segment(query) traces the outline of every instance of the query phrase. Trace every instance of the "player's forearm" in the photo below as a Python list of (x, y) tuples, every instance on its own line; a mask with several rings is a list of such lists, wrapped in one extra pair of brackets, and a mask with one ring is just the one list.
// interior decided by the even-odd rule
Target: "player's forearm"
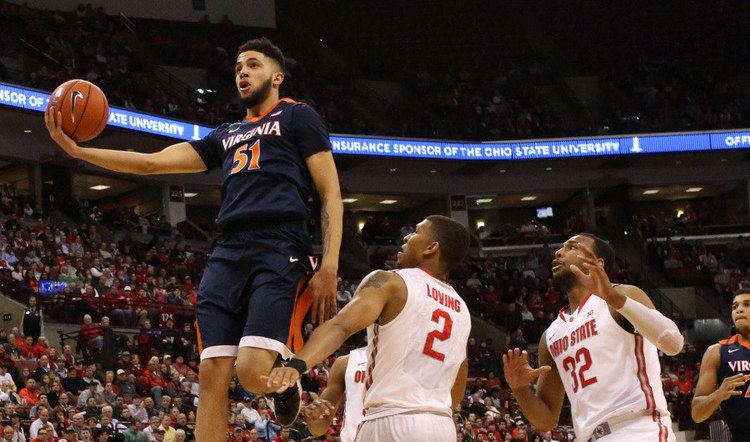
[(337, 323), (334, 319), (326, 322), (315, 330), (311, 337), (304, 345), (301, 351), (295, 355), (296, 358), (304, 360), (309, 369), (321, 363), (327, 357), (341, 347), (341, 346), (351, 334), (348, 330)]
[(536, 395), (530, 386), (527, 386), (512, 390), (514, 396), (523, 414), (530, 422), (533, 425), (542, 431), (551, 431), (557, 424), (559, 416), (554, 416), (552, 412), (545, 402)]
[(461, 403), (463, 399), (466, 390), (466, 386), (468, 374), (468, 360), (464, 360), (460, 367), (455, 380), (451, 391), (452, 403), (453, 408), (456, 409)]
[(721, 399), (713, 393), (703, 396), (695, 396), (692, 401), (691, 406), (691, 416), (696, 423), (702, 422), (711, 417), (721, 404)]
[(140, 175), (146, 175), (155, 173), (153, 162), (149, 159), (149, 154), (105, 148), (81, 148), (75, 156), (79, 159), (112, 171)]
[(343, 204), (340, 192), (337, 188), (336, 191), (329, 192), (321, 196), (322, 200), (321, 209), (321, 222), (323, 253), (321, 267), (334, 270), (338, 270), (339, 257), (343, 226)]
[(674, 322), (656, 310), (648, 307), (628, 297), (621, 307), (617, 311), (627, 319), (642, 336), (657, 347), (661, 351), (670, 356), (676, 355), (680, 353), (684, 344), (684, 339), (678, 328)]

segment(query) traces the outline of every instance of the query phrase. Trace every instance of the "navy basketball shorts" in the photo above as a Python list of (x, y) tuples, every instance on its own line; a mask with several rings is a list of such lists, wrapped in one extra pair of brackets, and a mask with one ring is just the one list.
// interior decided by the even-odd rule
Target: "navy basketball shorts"
[(311, 250), (310, 241), (300, 222), (294, 223), (277, 222), (272, 224), (257, 224), (223, 233), (217, 237), (213, 251), (208, 260), (199, 289), (196, 307), (198, 344), (201, 360), (216, 357), (236, 357), (239, 347), (251, 347), (273, 350), (287, 360), (303, 346), (302, 328), (312, 302), (305, 290), (314, 270), (314, 260), (308, 256)]

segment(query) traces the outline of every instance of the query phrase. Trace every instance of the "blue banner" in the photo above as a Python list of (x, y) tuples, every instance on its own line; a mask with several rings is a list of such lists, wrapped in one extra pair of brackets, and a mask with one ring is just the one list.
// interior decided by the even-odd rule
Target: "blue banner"
[[(643, 154), (750, 148), (750, 132), (746, 129), (737, 131), (696, 132), (677, 134), (657, 134), (603, 137), (571, 138), (562, 139), (497, 142), (473, 142), (335, 135), (330, 136), (334, 154), (366, 155), (392, 157), (472, 160), (513, 160)], [(205, 137), (213, 128), (192, 123), (111, 106), (108, 125), (126, 129), (188, 141)], [(49, 93), (10, 85), (0, 82), (0, 105), (44, 112), (49, 99)]]
[[(120, 107), (110, 106), (108, 125), (141, 132), (184, 140), (197, 140), (207, 135), (213, 129), (211, 128), (187, 122), (129, 110)], [(50, 97), (50, 93), (10, 85), (0, 82), (0, 104), (42, 112), (46, 109)]]
[(59, 281), (51, 280), (39, 280), (39, 295), (52, 295), (64, 292), (67, 287), (67, 283)]

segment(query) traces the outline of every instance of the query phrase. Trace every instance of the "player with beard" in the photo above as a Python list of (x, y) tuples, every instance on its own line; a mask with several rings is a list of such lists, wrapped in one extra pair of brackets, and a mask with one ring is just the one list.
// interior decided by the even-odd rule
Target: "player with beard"
[[(516, 348), (503, 355), (505, 377), (523, 413), (537, 429), (550, 430), (557, 425), (565, 395), (569, 398), (577, 440), (586, 441), (656, 440), (660, 441), (675, 440), (660, 377), (660, 366), (657, 349), (669, 355), (677, 355), (683, 347), (683, 338), (675, 324), (656, 310), (646, 293), (632, 285), (612, 285), (606, 273), (614, 263), (615, 253), (609, 244), (594, 235), (584, 233), (572, 237), (556, 252), (552, 270), (555, 285), (567, 293), (569, 304), (542, 335), (539, 345), (539, 368), (534, 369), (529, 365), (527, 353)], [(535, 391), (531, 385), (538, 377)]]
[(741, 289), (735, 292), (732, 305), (732, 321), (737, 334), (708, 348), (702, 360), (698, 382), (691, 406), (691, 413), (695, 422), (702, 422), (711, 417), (717, 409), (721, 408), (723, 418), (732, 433), (734, 441), (748, 440), (750, 436), (750, 388), (747, 383), (750, 379), (750, 289)]
[[(174, 173), (193, 173), (222, 168), (222, 203), (217, 217), (221, 231), (201, 281), (196, 308), (200, 352), (200, 402), (196, 432), (201, 441), (223, 441), (227, 430), (228, 388), (234, 366), (242, 384), (256, 394), (273, 393), (259, 377), (268, 375), (280, 359), (289, 359), (303, 344), (301, 326), (309, 310), (312, 322), (323, 322), (336, 312), (336, 278), (341, 237), (343, 206), (327, 128), (322, 119), (312, 108), (287, 98), (279, 98), (279, 89), (284, 79), (285, 66), (283, 52), (266, 38), (250, 40), (238, 48), (235, 69), (235, 83), (240, 98), (247, 109), (246, 118), (237, 122), (222, 124), (201, 140), (174, 144), (157, 153), (145, 154), (110, 148), (83, 148), (61, 131), (61, 114), (50, 108), (45, 114), (45, 122), (54, 141), (71, 156), (113, 171), (143, 175)], [(323, 255), (320, 267), (313, 277), (312, 247), (304, 226), (311, 213), (308, 202), (315, 187), (320, 197)], [(290, 388), (274, 397), (276, 416), (280, 423), (290, 425), (300, 410), (299, 388)]]

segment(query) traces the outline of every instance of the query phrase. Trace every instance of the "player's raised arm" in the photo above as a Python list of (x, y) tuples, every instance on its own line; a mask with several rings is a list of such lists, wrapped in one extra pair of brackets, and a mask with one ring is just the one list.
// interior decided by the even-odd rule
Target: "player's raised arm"
[(378, 270), (369, 274), (360, 284), (352, 300), (333, 318), (317, 328), (300, 352), (289, 362), (289, 366), (275, 368), (267, 379), (268, 387), (280, 389), (288, 387), (297, 381), (301, 373), (318, 364), (337, 349), (352, 335), (377, 321), (390, 299), (398, 298), (405, 299), (406, 293), (406, 287), (402, 278), (394, 273)]
[(313, 298), (313, 303), (311, 307), (311, 321), (316, 322), (322, 322), (336, 314), (336, 280), (343, 225), (343, 205), (337, 171), (331, 151), (327, 150), (311, 155), (305, 159), (312, 178), (321, 200), (321, 223), (323, 254), (320, 269), (311, 281), (308, 288)]
[(595, 293), (607, 302), (616, 320), (623, 318), (632, 324), (636, 331), (660, 350), (670, 356), (678, 355), (684, 346), (684, 338), (674, 322), (655, 309), (654, 305), (646, 293), (638, 287), (630, 285), (620, 285), (613, 287), (604, 269), (604, 263), (602, 259), (598, 258), (591, 248), (583, 244), (578, 243), (579, 256), (582, 260), (582, 268), (572, 264), (570, 268), (578, 278), (591, 292)]
[(746, 383), (744, 375), (742, 373), (729, 377), (725, 378), (721, 385), (717, 387), (717, 375), (720, 364), (720, 344), (713, 344), (705, 353), (702, 360), (700, 372), (694, 398), (691, 403), (691, 416), (696, 423), (700, 423), (711, 417), (721, 404), (724, 401), (734, 396), (741, 395), (742, 391), (738, 389)]
[(140, 175), (201, 172), (206, 170), (206, 165), (195, 149), (187, 142), (176, 143), (156, 153), (142, 153), (119, 150), (111, 148), (88, 148), (80, 146), (62, 131), (60, 112), (51, 107), (45, 111), (44, 117), (46, 126), (52, 139), (67, 153), (73, 157), (112, 171)]
[[(507, 354), (503, 355), (503, 365), (506, 381), (511, 389), (525, 417), (535, 426), (543, 431), (552, 430), (558, 423), (565, 395), (565, 391), (553, 359), (547, 346), (545, 332), (540, 339), (539, 348), (539, 368), (534, 369), (529, 365), (527, 352), (516, 349), (509, 350)], [(532, 389), (531, 385), (538, 377), (536, 392)]]
[(332, 422), (345, 391), (345, 374), (349, 357), (348, 355), (337, 358), (332, 367), (330, 373), (327, 386), (318, 399), (316, 399), (309, 405), (303, 408), (302, 412), (308, 425), (308, 429), (313, 436), (317, 437), (325, 434)]

